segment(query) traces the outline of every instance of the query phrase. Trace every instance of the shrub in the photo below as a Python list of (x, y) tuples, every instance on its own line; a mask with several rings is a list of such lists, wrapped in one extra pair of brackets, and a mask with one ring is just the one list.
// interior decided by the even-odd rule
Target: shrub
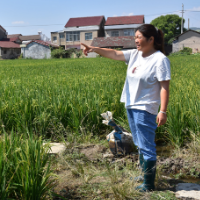
[(181, 56), (190, 55), (192, 53), (192, 49), (188, 47), (184, 47), (183, 49), (177, 52), (171, 53), (170, 56)]
[(75, 53), (76, 57), (79, 58), (80, 58), (81, 54), (82, 56), (82, 51), (80, 50), (76, 50)]
[(188, 53), (179, 51), (177, 52), (172, 53), (168, 56), (183, 56), (188, 55)]
[(53, 49), (51, 52), (51, 57), (54, 58), (63, 58), (65, 54), (65, 50), (61, 47), (58, 48), (60, 49)]
[(192, 53), (192, 49), (188, 47), (184, 47), (182, 51), (181, 49), (180, 52), (187, 53), (188, 55)]
[(76, 53), (76, 49), (75, 48), (71, 48), (67, 50), (65, 50), (61, 47), (58, 48), (60, 49), (51, 49), (51, 58), (71, 58), (71, 55), (74, 53)]
[(65, 57), (67, 58), (71, 58), (72, 54), (76, 52), (76, 49), (75, 48), (71, 48), (65, 51)]
[(23, 53), (21, 53), (19, 57), (18, 58), (18, 59), (22, 59), (23, 57)]

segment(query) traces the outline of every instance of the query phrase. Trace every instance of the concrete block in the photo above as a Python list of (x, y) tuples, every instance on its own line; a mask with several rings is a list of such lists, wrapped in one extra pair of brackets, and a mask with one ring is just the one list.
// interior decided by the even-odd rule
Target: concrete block
[[(59, 154), (65, 151), (66, 148), (64, 144), (60, 143), (49, 143), (50, 147), (50, 148), (48, 153), (53, 154)], [(45, 142), (44, 145), (46, 144)]]
[(179, 198), (192, 198), (196, 200), (200, 200), (200, 186), (199, 184), (189, 183), (179, 183), (176, 187), (176, 197)]

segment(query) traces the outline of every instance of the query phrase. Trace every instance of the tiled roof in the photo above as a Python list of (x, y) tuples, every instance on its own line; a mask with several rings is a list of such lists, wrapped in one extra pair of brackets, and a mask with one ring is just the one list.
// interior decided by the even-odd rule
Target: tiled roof
[(0, 41), (9, 41), (14, 42), (18, 40), (21, 40), (17, 37), (14, 37), (10, 38), (4, 38)]
[(19, 34), (13, 34), (11, 35), (7, 35), (7, 38), (15, 38), (17, 37), (20, 38), (18, 37), (23, 35)]
[(0, 47), (5, 48), (20, 48), (20, 44), (15, 43), (10, 41), (0, 41)]
[(129, 16), (113, 17), (108, 17), (107, 20), (105, 24), (105, 26), (114, 25), (132, 24), (143, 24), (144, 22), (144, 15), (138, 15), (134, 16)]
[(174, 38), (179, 39), (177, 38), (184, 34), (188, 32), (192, 32), (200, 34), (200, 32), (193, 30), (190, 29), (186, 31), (181, 34), (178, 35)]
[(81, 49), (81, 45), (66, 45), (66, 49), (74, 48), (79, 49)]
[(40, 40), (41, 38), (41, 36), (39, 35), (28, 35), (26, 36), (19, 36), (20, 40), (24, 41), (33, 40)]
[(130, 48), (134, 48), (136, 47), (135, 42), (134, 36), (120, 36), (118, 37), (97, 37), (93, 39), (91, 46), (100, 47), (115, 47)]
[(2, 28), (6, 33), (6, 31), (0, 24), (0, 28)]
[(95, 16), (91, 17), (87, 17), (71, 18), (69, 19), (65, 26), (66, 28), (69, 27), (84, 26), (100, 25), (103, 19), (105, 19), (104, 16)]
[(25, 45), (27, 45), (33, 42), (46, 46), (48, 46), (49, 48), (50, 45), (54, 47), (60, 47), (58, 45), (52, 44), (51, 43), (40, 40), (34, 40), (30, 41), (30, 42)]

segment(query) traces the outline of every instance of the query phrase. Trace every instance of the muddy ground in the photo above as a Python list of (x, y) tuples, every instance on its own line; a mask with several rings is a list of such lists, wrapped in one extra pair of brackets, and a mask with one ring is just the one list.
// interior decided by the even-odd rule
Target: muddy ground
[[(158, 156), (157, 163), (157, 172), (156, 191), (163, 191), (168, 190), (174, 192), (176, 184), (183, 182), (189, 182), (200, 183), (200, 162), (199, 157), (190, 157), (185, 160), (185, 156), (177, 157), (172, 154), (166, 153)], [(115, 156), (111, 153), (110, 149), (102, 145), (89, 145), (87, 146), (79, 146), (70, 148), (65, 151), (64, 156), (61, 161), (67, 154), (76, 155), (75, 162), (79, 161), (83, 164), (88, 163), (92, 163), (93, 165), (107, 162), (107, 163), (111, 164), (118, 163), (118, 169), (121, 170), (128, 164), (132, 163), (132, 165), (138, 166), (138, 156), (136, 152), (129, 155), (119, 157)], [(90, 198), (83, 196), (84, 188), (80, 189), (82, 183), (79, 178), (81, 176), (75, 172), (69, 167), (63, 167), (65, 164), (61, 162), (62, 164), (58, 165), (57, 173), (59, 180), (56, 187), (54, 188), (54, 192), (60, 195), (60, 197), (55, 197), (54, 200), (59, 200), (63, 198), (68, 199), (97, 199), (92, 196)], [(90, 187), (94, 186), (104, 181), (103, 177), (94, 177), (90, 182)], [(95, 192), (97, 196), (101, 194), (101, 190)], [(82, 156), (77, 159), (77, 155)], [(112, 199), (114, 198), (109, 198), (109, 194), (107, 199)], [(70, 157), (71, 160), (75, 158)], [(85, 189), (88, 190), (88, 188)]]

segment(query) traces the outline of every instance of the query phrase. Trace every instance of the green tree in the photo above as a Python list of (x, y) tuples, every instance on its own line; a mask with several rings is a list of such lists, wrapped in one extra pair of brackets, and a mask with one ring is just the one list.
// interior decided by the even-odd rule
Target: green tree
[[(164, 34), (164, 38), (165, 44), (170, 44), (173, 40), (174, 37), (180, 34), (181, 34), (181, 22), (182, 18), (177, 15), (173, 14), (171, 15), (167, 15), (158, 17), (151, 21), (151, 24), (158, 28), (162, 30)], [(185, 21), (183, 18), (183, 25)], [(185, 27), (183, 31), (187, 30), (185, 29)]]

